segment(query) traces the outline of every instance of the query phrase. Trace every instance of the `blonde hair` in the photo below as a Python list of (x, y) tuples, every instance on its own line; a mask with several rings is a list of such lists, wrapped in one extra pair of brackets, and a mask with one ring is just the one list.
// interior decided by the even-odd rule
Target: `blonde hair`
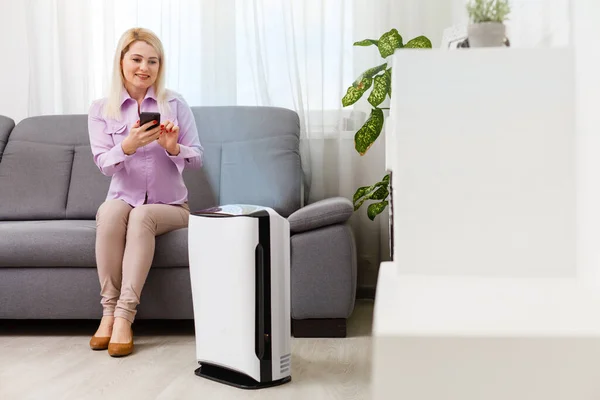
[(109, 91), (103, 113), (105, 117), (121, 120), (121, 97), (124, 86), (125, 80), (122, 69), (121, 61), (133, 43), (139, 41), (143, 41), (152, 46), (159, 56), (159, 69), (157, 78), (154, 84), (154, 88), (160, 112), (165, 114), (169, 109), (167, 98), (167, 90), (165, 87), (165, 57), (162, 43), (156, 34), (147, 29), (141, 28), (132, 28), (123, 33), (119, 41), (114, 55), (112, 77)]

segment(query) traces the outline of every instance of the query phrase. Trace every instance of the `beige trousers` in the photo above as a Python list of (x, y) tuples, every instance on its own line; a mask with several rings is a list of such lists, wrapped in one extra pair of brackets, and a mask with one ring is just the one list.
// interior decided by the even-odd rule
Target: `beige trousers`
[(99, 207), (96, 217), (96, 258), (102, 298), (103, 316), (122, 317), (133, 323), (143, 287), (153, 260), (155, 248), (155, 236), (188, 226), (189, 208), (187, 204), (181, 205), (145, 204), (134, 208), (124, 201), (112, 199), (105, 202)]

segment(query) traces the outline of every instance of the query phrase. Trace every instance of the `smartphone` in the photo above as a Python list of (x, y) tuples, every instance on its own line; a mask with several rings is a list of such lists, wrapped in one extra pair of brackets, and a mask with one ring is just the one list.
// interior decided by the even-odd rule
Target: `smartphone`
[(140, 126), (144, 125), (145, 124), (154, 120), (158, 123), (152, 126), (151, 126), (146, 130), (150, 130), (160, 125), (160, 113), (156, 112), (143, 112), (141, 113), (140, 114)]

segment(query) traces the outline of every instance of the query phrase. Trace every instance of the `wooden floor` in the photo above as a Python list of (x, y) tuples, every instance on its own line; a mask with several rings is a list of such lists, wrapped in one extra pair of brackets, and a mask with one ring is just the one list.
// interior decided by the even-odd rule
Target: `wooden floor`
[(195, 376), (193, 371), (199, 366), (195, 360), (194, 328), (192, 323), (159, 324), (148, 321), (138, 321), (134, 330), (136, 350), (131, 356), (119, 359), (108, 356), (107, 351), (91, 351), (87, 344), (96, 327), (94, 321), (76, 321), (60, 324), (23, 321), (9, 324), (0, 320), (0, 400), (41, 399), (45, 400), (66, 399), (128, 399), (162, 399), (166, 400), (199, 399), (305, 399), (309, 400), (328, 399), (369, 399), (371, 387), (371, 326), (373, 302), (360, 300), (348, 324), (348, 337), (343, 339), (292, 339), (292, 382), (279, 387), (252, 391), (237, 389)]

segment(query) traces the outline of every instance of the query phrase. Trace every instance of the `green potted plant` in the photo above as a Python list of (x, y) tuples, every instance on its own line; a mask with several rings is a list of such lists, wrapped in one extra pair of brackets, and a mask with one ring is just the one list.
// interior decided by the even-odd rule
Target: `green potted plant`
[(468, 27), (468, 33), (469, 47), (505, 47), (506, 29), (504, 22), (511, 10), (509, 0), (470, 0), (466, 6), (471, 23)]
[[(371, 87), (372, 89), (367, 100), (372, 106), (371, 115), (364, 124), (356, 133), (354, 137), (355, 148), (361, 156), (365, 154), (379, 136), (384, 125), (384, 109), (379, 107), (387, 96), (391, 98), (391, 88), (392, 68), (386, 62), (363, 72), (352, 84), (342, 100), (342, 105), (346, 107), (356, 103)], [(385, 59), (390, 56), (398, 49), (432, 48), (431, 40), (424, 36), (419, 36), (405, 43), (396, 29), (392, 29), (384, 34), (377, 40), (373, 39), (367, 39), (354, 43), (354, 46), (376, 46), (382, 58)], [(369, 219), (373, 220), (379, 214), (384, 211), (388, 204), (390, 177), (388, 173), (382, 180), (372, 185), (358, 188), (353, 197), (354, 211), (358, 210), (366, 201), (377, 201), (369, 205), (367, 212)]]

